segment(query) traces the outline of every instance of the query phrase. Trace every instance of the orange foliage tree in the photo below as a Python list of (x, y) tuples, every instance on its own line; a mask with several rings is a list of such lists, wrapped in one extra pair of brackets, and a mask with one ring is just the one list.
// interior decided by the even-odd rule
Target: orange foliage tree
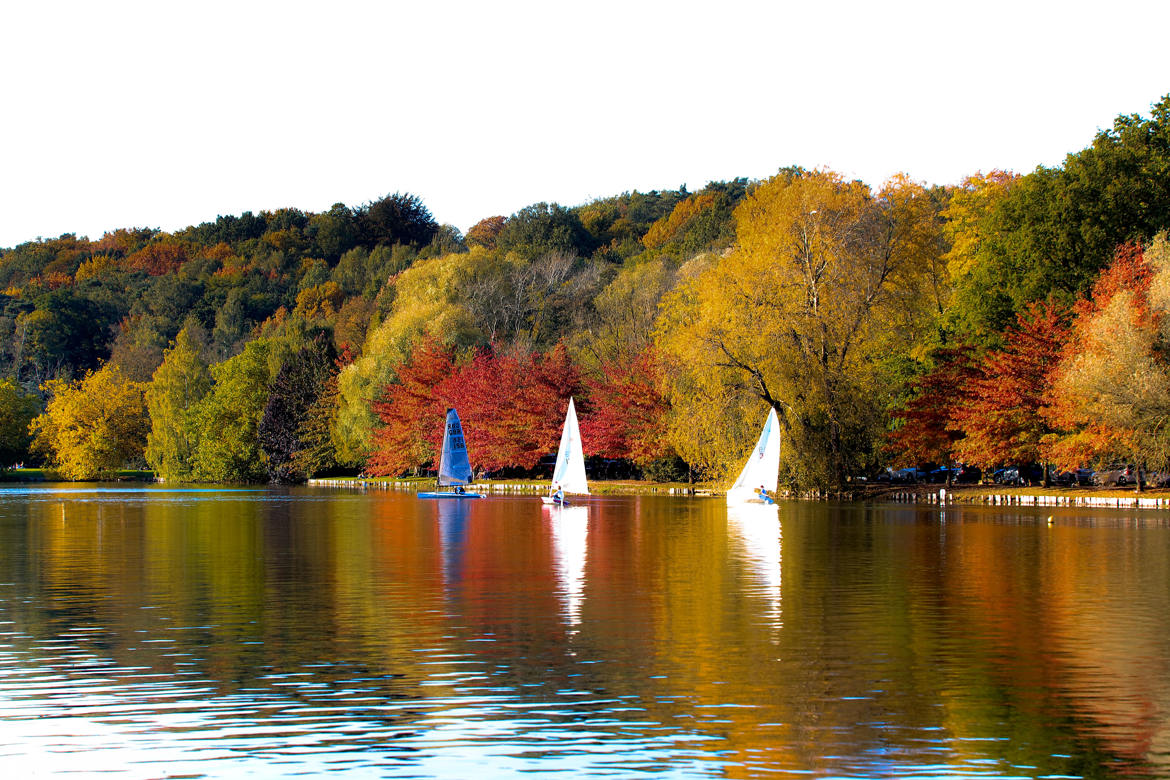
[(1164, 354), (1166, 311), (1170, 310), (1170, 272), (1165, 239), (1156, 239), (1152, 248), (1154, 256), (1163, 261), (1153, 265), (1141, 247), (1129, 244), (1118, 249), (1112, 262), (1099, 276), (1089, 296), (1076, 304), (1070, 338), (1053, 377), (1053, 401), (1047, 413), (1054, 426), (1062, 432), (1049, 443), (1048, 455), (1064, 468), (1114, 457), (1132, 458), (1140, 466), (1167, 466), (1169, 448), (1164, 435), (1170, 416), (1170, 366)]
[(186, 243), (167, 237), (149, 244), (129, 255), (126, 259), (126, 265), (128, 269), (144, 271), (152, 276), (162, 275), (176, 270), (189, 259), (189, 248)]
[(481, 220), (469, 229), (464, 237), (467, 244), (482, 246), (488, 249), (495, 249), (498, 235), (503, 229), (507, 219), (502, 216), (493, 216)]
[(963, 461), (985, 468), (1003, 463), (1028, 464), (1043, 460), (1042, 443), (1054, 432), (1043, 412), (1051, 396), (1049, 375), (1068, 336), (1065, 309), (1052, 301), (1044, 303), (1032, 303), (1018, 316), (1016, 325), (1008, 329), (1004, 336), (1004, 346), (985, 355), (970, 385), (970, 398), (956, 410), (954, 422), (964, 435), (955, 445), (955, 455)]
[(890, 412), (896, 427), (887, 433), (887, 449), (901, 466), (932, 462), (947, 465), (951, 462), (956, 442), (962, 438), (963, 433), (956, 420), (962, 409), (971, 402), (974, 381), (978, 375), (974, 360), (973, 348), (966, 346), (939, 349), (933, 354), (934, 368), (911, 382), (907, 399)]
[(432, 462), (437, 456), (445, 405), (435, 391), (453, 371), (453, 352), (432, 339), (418, 343), (407, 362), (399, 368), (396, 383), (387, 386), (379, 399), (373, 403), (373, 409), (382, 424), (373, 432), (371, 454), (367, 462), (367, 472), (376, 475), (397, 475)]

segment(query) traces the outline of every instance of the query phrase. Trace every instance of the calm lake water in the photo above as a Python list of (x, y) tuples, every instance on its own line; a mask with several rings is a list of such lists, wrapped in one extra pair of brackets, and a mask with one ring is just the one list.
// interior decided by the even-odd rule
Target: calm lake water
[(120, 778), (320, 775), (479, 778), (527, 775), (713, 777), (1167, 777), (1170, 767), (1170, 516), (1158, 512), (799, 504), (731, 513), (718, 499), (606, 497), (561, 510), (543, 508), (535, 497), (423, 502), (406, 493), (252, 489), (212, 490), (48, 485), (0, 489), (0, 765), (11, 778), (70, 772)]

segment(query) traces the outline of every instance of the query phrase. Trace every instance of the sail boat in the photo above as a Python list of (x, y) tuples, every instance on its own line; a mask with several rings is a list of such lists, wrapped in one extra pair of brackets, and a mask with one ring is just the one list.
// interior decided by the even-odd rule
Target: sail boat
[(456, 486), (454, 491), (418, 492), (418, 498), (436, 499), (443, 498), (483, 498), (482, 494), (466, 492), (463, 487), (472, 481), (473, 477), (460, 420), (455, 408), (448, 408), (438, 472), (438, 486)]
[(559, 496), (552, 495), (541, 497), (544, 504), (565, 504), (564, 493), (589, 494), (585, 470), (583, 451), (573, 399), (570, 398), (553, 472), (552, 483), (555, 491), (558, 486), (561, 492)]
[[(780, 452), (780, 438), (779, 423), (776, 411), (772, 408), (765, 423), (759, 439), (739, 476), (727, 494), (727, 504), (754, 503), (772, 503), (772, 499), (766, 494), (775, 492), (778, 484), (778, 472)], [(767, 492), (761, 496), (760, 488)]]

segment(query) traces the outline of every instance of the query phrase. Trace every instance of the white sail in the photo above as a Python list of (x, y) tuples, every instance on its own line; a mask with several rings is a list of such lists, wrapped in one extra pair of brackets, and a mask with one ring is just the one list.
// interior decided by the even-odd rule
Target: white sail
[(589, 493), (586, 477), (582, 444), (573, 399), (570, 399), (552, 477), (553, 484), (559, 484), (565, 493), (585, 494)]
[(446, 424), (438, 472), (438, 483), (443, 486), (464, 485), (471, 483), (473, 478), (461, 424), (455, 409), (447, 409)]
[(727, 502), (731, 504), (759, 500), (758, 491), (761, 486), (771, 494), (777, 489), (780, 451), (780, 434), (778, 417), (774, 408), (771, 409), (756, 446), (753, 450), (738, 478), (727, 494)]

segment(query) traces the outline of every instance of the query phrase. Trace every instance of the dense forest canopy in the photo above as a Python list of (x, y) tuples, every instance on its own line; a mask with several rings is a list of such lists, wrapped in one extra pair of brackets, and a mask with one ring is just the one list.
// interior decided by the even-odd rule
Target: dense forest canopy
[[(1154, 374), (1164, 369), (1160, 299), (1145, 290), (1102, 290), (1099, 279), (1124, 256), (1158, 280), (1164, 251), (1147, 251), (1170, 225), (1170, 100), (1167, 96), (1146, 116), (1122, 116), (1057, 168), (978, 172), (954, 187), (929, 186), (900, 175), (876, 189), (828, 171), (785, 168), (765, 180), (729, 179), (696, 190), (630, 192), (572, 207), (540, 201), (507, 216), (487, 216), (464, 233), (437, 220), (417, 196), (398, 192), (354, 208), (340, 203), (319, 214), (290, 209), (226, 216), (172, 233), (146, 228), (117, 228), (94, 240), (67, 235), (0, 250), (0, 448), (8, 461), (38, 458), (72, 478), (92, 477), (138, 461), (170, 480), (295, 480), (332, 470), (424, 471), (432, 465), (436, 408), (456, 402), (479, 413), (464, 416), (470, 445), (481, 442), (480, 470), (499, 474), (530, 467), (555, 445), (557, 411), (571, 394), (578, 398), (587, 453), (620, 460), (647, 476), (722, 479), (740, 458), (771, 404), (785, 429), (782, 474), (792, 486), (831, 487), (899, 462), (1022, 458), (1059, 460), (1140, 453), (1143, 461), (1161, 468), (1149, 420), (1086, 435), (1090, 412), (1085, 351), (1116, 361), (1091, 336), (1094, 295), (1126, 300), (1150, 338), (1132, 345)], [(1041, 403), (1021, 425), (1037, 440), (1026, 453), (992, 446), (996, 434), (938, 401), (949, 376), (1003, 388), (1015, 354), (1057, 335), (1084, 348), (1013, 378), (1063, 390), (1053, 409)], [(61, 433), (80, 427), (119, 439), (101, 451)], [(99, 390), (119, 403), (88, 409), (84, 397)]]

